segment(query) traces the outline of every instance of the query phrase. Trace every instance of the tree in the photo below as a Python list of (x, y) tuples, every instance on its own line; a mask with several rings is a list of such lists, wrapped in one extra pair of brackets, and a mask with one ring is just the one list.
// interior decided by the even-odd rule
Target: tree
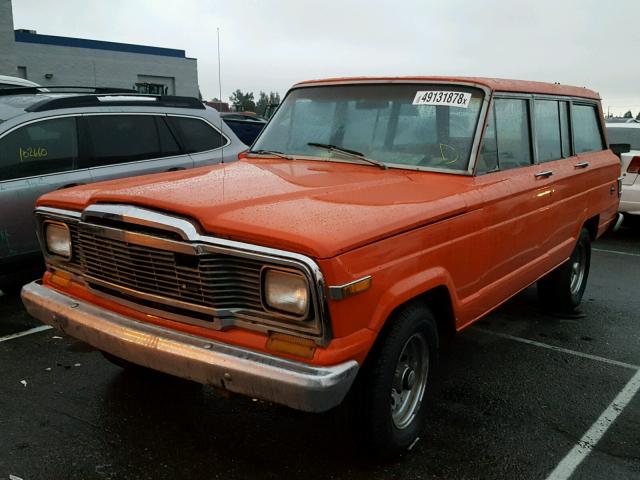
[(281, 101), (281, 99), (279, 93), (275, 92), (270, 92), (269, 97), (269, 104), (274, 105), (279, 105)]
[(632, 114), (631, 110), (628, 110), (623, 116), (623, 118), (633, 118), (633, 114)]
[(259, 98), (256, 104), (256, 113), (259, 115), (264, 116), (270, 104), (271, 105), (278, 105), (280, 102), (280, 97), (279, 93), (271, 91), (268, 95), (263, 91), (259, 91)]
[(236, 89), (229, 98), (232, 104), (240, 111), (255, 111), (256, 107), (254, 100), (254, 94), (251, 92), (243, 93), (240, 89)]
[(636, 120), (640, 121), (640, 110), (635, 118)]
[(259, 97), (256, 103), (256, 113), (261, 116), (263, 116), (268, 104), (269, 103), (267, 94), (263, 91), (259, 91)]

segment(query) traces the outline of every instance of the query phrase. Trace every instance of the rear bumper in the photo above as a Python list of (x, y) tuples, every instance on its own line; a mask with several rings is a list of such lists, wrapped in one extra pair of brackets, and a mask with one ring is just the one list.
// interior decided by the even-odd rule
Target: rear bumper
[(627, 214), (640, 215), (640, 182), (638, 181), (630, 185), (624, 184), (622, 186), (622, 194), (620, 200), (619, 211)]
[(360, 366), (353, 360), (335, 366), (319, 367), (280, 358), (138, 321), (68, 296), (46, 287), (39, 282), (33, 282), (23, 287), (22, 298), (28, 312), (33, 316), (99, 349), (138, 364), (183, 378), (218, 387), (234, 392), (286, 405), (296, 409), (315, 412), (326, 411), (342, 402), (353, 382)]

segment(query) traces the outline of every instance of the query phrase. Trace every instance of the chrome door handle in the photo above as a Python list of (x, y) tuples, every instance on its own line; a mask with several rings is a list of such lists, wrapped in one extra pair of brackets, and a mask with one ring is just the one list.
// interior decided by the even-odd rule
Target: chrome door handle
[(547, 178), (553, 175), (553, 171), (543, 171), (541, 172), (535, 173), (535, 177), (538, 178)]
[(586, 168), (590, 166), (590, 163), (585, 161), (586, 162), (580, 162), (574, 165), (574, 168), (580, 168), (578, 169)]

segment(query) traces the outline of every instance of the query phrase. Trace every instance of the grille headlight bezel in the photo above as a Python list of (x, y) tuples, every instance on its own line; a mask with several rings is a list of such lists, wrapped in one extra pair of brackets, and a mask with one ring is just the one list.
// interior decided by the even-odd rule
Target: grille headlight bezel
[(274, 268), (270, 266), (265, 266), (262, 270), (261, 277), (262, 301), (265, 309), (281, 315), (285, 315), (299, 321), (307, 320), (309, 316), (311, 301), (311, 294), (309, 282), (305, 275), (301, 272), (286, 269)]
[(66, 223), (49, 220), (46, 220), (43, 224), (44, 237), (45, 241), (45, 245), (47, 253), (54, 256), (66, 260), (72, 259), (73, 249), (70, 228)]

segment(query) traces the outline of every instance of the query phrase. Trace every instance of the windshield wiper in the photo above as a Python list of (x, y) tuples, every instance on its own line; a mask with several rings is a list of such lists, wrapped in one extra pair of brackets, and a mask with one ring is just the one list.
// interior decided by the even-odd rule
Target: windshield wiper
[(371, 159), (367, 157), (362, 153), (357, 151), (345, 148), (330, 144), (321, 143), (313, 142), (308, 142), (307, 145), (316, 147), (323, 148), (331, 152), (334, 151), (350, 157), (359, 159), (366, 162), (380, 167), (383, 169), (389, 168), (384, 163), (377, 160)]
[(267, 155), (272, 155), (281, 158), (289, 160), (294, 160), (294, 158), (283, 153), (278, 151), (266, 150), (265, 150), (259, 149), (261, 150), (250, 150), (246, 153), (250, 154)]

